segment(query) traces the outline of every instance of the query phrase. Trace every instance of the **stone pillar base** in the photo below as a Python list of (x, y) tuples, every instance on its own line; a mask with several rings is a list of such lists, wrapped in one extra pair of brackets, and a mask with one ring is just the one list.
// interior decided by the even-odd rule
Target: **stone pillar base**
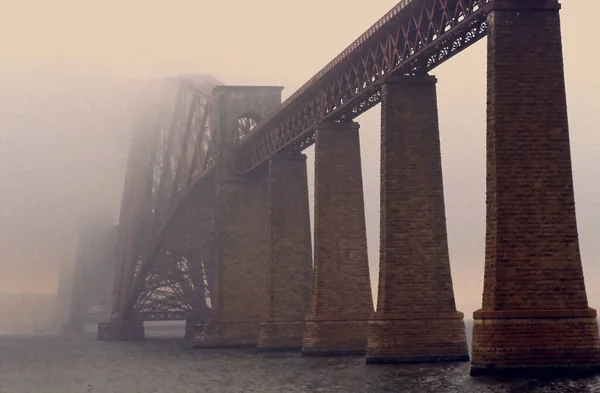
[(362, 320), (344, 320), (326, 319), (326, 317), (316, 317), (308, 317), (306, 321), (302, 346), (302, 356), (324, 356), (347, 355), (364, 355), (366, 350), (368, 321), (366, 318)]
[(430, 313), (394, 315), (377, 315), (369, 322), (366, 360), (367, 364), (376, 364), (420, 363), (435, 362), (469, 361), (469, 357), (464, 324), (464, 315), (458, 311), (450, 313)]
[(258, 322), (214, 322), (210, 323), (199, 324), (195, 325), (195, 336), (193, 342), (193, 348), (233, 348), (256, 347), (258, 331)]
[(588, 375), (600, 372), (600, 343), (595, 309), (585, 309), (584, 310), (498, 311), (475, 311), (474, 316), (473, 343), (471, 371), (471, 376), (507, 374), (543, 376), (568, 375)]
[(145, 336), (143, 321), (111, 321), (113, 322), (101, 323), (98, 324), (97, 337), (98, 340), (107, 341), (131, 341), (144, 340)]
[(302, 347), (302, 342), (304, 331), (304, 322), (292, 321), (268, 321), (260, 324), (259, 328), (257, 349), (266, 351), (273, 350), (300, 350)]

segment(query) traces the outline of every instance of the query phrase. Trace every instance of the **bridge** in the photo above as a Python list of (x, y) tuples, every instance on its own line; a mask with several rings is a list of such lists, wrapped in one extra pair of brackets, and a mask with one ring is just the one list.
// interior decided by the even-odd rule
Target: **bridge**
[[(197, 348), (256, 347), (261, 350), (299, 350), (305, 356), (364, 354), (367, 363), (411, 363), (470, 360), (472, 375), (521, 372), (590, 373), (600, 370), (600, 343), (595, 309), (589, 309), (582, 271), (575, 212), (558, 0), (402, 0), (282, 104), (279, 86), (228, 86), (207, 75), (186, 75), (160, 81), (149, 87), (132, 137), (118, 229), (117, 254), (110, 321), (98, 325), (99, 340), (134, 340), (144, 338), (143, 320), (186, 320), (186, 333)], [(456, 309), (448, 250), (437, 109), (435, 67), (487, 36), (488, 53), (487, 87), (487, 215), (484, 288), (481, 309), (474, 313), (473, 349), (468, 355), (463, 314)], [(380, 274), (376, 308), (372, 301), (368, 267), (358, 122), (354, 118), (381, 103), (381, 203)], [(302, 150), (315, 144), (315, 220), (310, 227), (306, 159)]]

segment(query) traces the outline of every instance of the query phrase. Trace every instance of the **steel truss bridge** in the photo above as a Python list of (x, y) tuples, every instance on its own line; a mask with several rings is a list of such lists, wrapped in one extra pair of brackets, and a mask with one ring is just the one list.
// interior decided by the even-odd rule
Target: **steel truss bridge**
[[(190, 75), (158, 81), (148, 88), (131, 141), (119, 223), (111, 322), (99, 325), (99, 339), (130, 339), (143, 333), (142, 321), (185, 319), (194, 325), (195, 345), (203, 347), (219, 344), (255, 344), (260, 347), (300, 345), (304, 354), (354, 350), (367, 353), (366, 362), (405, 362), (469, 360), (462, 313), (456, 310), (447, 244), (435, 82), (431, 70), (488, 35), (487, 213), (485, 274), (482, 309), (475, 312), (471, 374), (490, 373), (496, 370), (558, 368), (600, 370), (600, 342), (595, 310), (588, 307), (582, 273), (574, 205), (558, 0), (402, 0), (283, 103), (279, 86), (226, 86), (208, 75)], [(352, 120), (381, 102), (382, 111), (382, 240), (377, 311), (373, 313), (368, 271), (358, 125)], [(300, 152), (316, 143), (314, 269), (309, 251), (310, 243), (307, 195), (305, 157)], [(301, 264), (310, 258), (312, 283)], [(311, 303), (312, 314), (306, 313), (303, 304)]]
[[(186, 203), (212, 181), (214, 170), (216, 115), (212, 89), (223, 84), (207, 75), (191, 75), (165, 80), (149, 89), (148, 101), (142, 110), (132, 139), (123, 198), (119, 231), (120, 263), (115, 283), (113, 314), (120, 319), (131, 313), (144, 320), (160, 320), (181, 319), (195, 313), (207, 318), (210, 314), (211, 272), (217, 271), (214, 252), (207, 237), (214, 219), (209, 218), (203, 223), (205, 238), (203, 251), (194, 250), (195, 257), (186, 257), (192, 245), (179, 245), (177, 251), (168, 248), (166, 237), (175, 237), (187, 225), (180, 223)], [(386, 76), (393, 73), (412, 74), (426, 73), (487, 35), (486, 16), (491, 0), (404, 0), (399, 3), (263, 120), (249, 114), (239, 119), (239, 131), (234, 140), (236, 148), (236, 172), (245, 176), (266, 163), (274, 154), (298, 152), (314, 144), (314, 126), (325, 120), (340, 122), (352, 120), (381, 101), (380, 85)], [(211, 216), (208, 201), (204, 214)], [(186, 216), (187, 222), (195, 221), (194, 217)]]

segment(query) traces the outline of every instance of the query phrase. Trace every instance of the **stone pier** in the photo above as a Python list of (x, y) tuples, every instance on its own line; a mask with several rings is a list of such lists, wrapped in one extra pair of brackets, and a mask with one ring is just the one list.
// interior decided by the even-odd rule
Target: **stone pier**
[(310, 309), (310, 303), (312, 271), (312, 255), (306, 160), (306, 156), (302, 154), (280, 154), (270, 160), (269, 174), (270, 226), (271, 245), (269, 275), (268, 308), (268, 319), (260, 325), (257, 348), (264, 350), (284, 350), (301, 349), (304, 330), (304, 320)]
[(597, 372), (600, 368), (600, 344), (595, 310), (588, 307), (581, 262), (575, 211), (564, 75), (558, 0), (496, 0), (488, 21), (487, 202), (486, 256), (482, 310), (475, 311), (471, 375), (507, 373), (554, 375), (561, 373), (574, 374)]
[(268, 206), (267, 202), (268, 188), (263, 174), (255, 179), (238, 179), (234, 181), (217, 184), (216, 211), (218, 274), (218, 300), (214, 320), (207, 324), (199, 324), (202, 330), (202, 336), (197, 335), (194, 343), (195, 347), (233, 347), (256, 346), (259, 323), (266, 319), (267, 293), (268, 283), (267, 279), (268, 269), (269, 241)]
[(388, 79), (382, 88), (381, 189), (380, 270), (377, 310), (369, 325), (366, 363), (409, 363), (469, 360), (463, 317), (456, 309), (450, 269), (445, 212), (435, 78), (427, 75), (412, 76), (394, 76)]
[(367, 255), (366, 232), (358, 123), (324, 123), (317, 126), (315, 150), (315, 208), (314, 237), (315, 247), (314, 282), (311, 315), (307, 317), (302, 349), (304, 355), (364, 354), (367, 340), (367, 323), (373, 312)]
[(215, 160), (215, 194), (214, 205), (216, 257), (217, 263), (211, 275), (216, 276), (211, 295), (213, 318), (209, 323), (197, 323), (194, 348), (256, 347), (259, 324), (268, 318), (268, 288), (270, 241), (268, 168), (262, 166), (246, 176), (239, 176), (235, 170), (235, 142), (251, 131), (245, 126), (251, 121), (257, 123), (281, 103), (281, 87), (243, 86), (219, 86), (212, 91), (215, 96), (218, 125), (215, 135), (217, 139), (217, 152)]

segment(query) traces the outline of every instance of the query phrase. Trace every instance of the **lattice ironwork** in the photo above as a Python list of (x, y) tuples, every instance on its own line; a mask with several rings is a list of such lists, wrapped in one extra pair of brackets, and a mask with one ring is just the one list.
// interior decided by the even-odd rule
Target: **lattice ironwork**
[(211, 166), (215, 152), (213, 141), (215, 114), (212, 89), (221, 83), (208, 76), (187, 76), (163, 81), (145, 92), (146, 99), (140, 111), (140, 116), (131, 146), (119, 226), (120, 250), (120, 262), (115, 280), (115, 288), (113, 304), (113, 319), (131, 318), (133, 312), (141, 315), (188, 312), (195, 306), (194, 294), (202, 283), (192, 280), (187, 260), (182, 265), (181, 260), (174, 261), (170, 258), (157, 258), (155, 254), (162, 252), (158, 246), (177, 208)]
[[(209, 299), (210, 275), (215, 273), (215, 259), (207, 255), (189, 263), (186, 254), (173, 258), (172, 250), (161, 248), (161, 242), (180, 203), (191, 198), (188, 192), (214, 170), (215, 148), (213, 144), (215, 109), (210, 92), (218, 82), (211, 78), (184, 77), (158, 90), (158, 99), (148, 106), (139, 127), (143, 130), (134, 138), (122, 205), (120, 232), (122, 261), (116, 283), (114, 313), (120, 318), (168, 319), (188, 314), (198, 306), (198, 292), (204, 300)], [(314, 142), (314, 126), (322, 121), (349, 121), (380, 102), (380, 87), (386, 76), (394, 73), (407, 74), (425, 73), (487, 35), (486, 17), (491, 0), (403, 0), (287, 100), (280, 109), (263, 121), (250, 115), (240, 117), (236, 136), (237, 148), (237, 170), (247, 174), (277, 152), (294, 153), (307, 147)], [(199, 267), (203, 273), (193, 272), (192, 266)]]
[(235, 142), (241, 140), (245, 137), (250, 134), (252, 130), (256, 127), (260, 120), (259, 116), (255, 115), (247, 114), (238, 119), (238, 128), (237, 132), (235, 136)]
[(349, 121), (380, 102), (380, 85), (387, 75), (394, 73), (407, 74), (425, 73), (487, 35), (486, 17), (492, 0), (403, 0), (283, 103), (281, 108), (256, 127), (253, 132), (238, 143), (237, 168), (240, 173), (246, 173), (257, 167), (275, 153), (282, 150), (301, 150), (314, 143), (314, 126), (322, 121)]
[[(135, 272), (131, 289), (127, 294), (124, 310), (127, 318), (137, 319), (136, 315), (142, 315), (185, 312), (189, 315), (195, 315), (196, 319), (206, 320), (210, 318), (213, 296), (210, 289), (214, 284), (216, 265), (216, 259), (214, 241), (214, 212), (213, 199), (214, 169), (211, 168), (195, 181), (194, 186), (182, 197), (182, 201), (165, 222), (158, 235), (152, 242), (152, 246), (145, 256), (138, 256), (136, 260)], [(194, 206), (193, 211), (186, 211), (186, 203)]]
[(152, 256), (161, 262), (153, 264), (144, 278), (144, 284), (141, 291), (136, 298), (133, 313), (136, 319), (147, 320), (171, 320), (175, 317), (197, 318), (201, 315), (209, 314), (210, 295), (205, 275), (200, 274), (194, 274), (191, 261), (187, 260), (184, 256), (173, 255), (168, 252), (163, 255), (159, 254)]
[(178, 90), (175, 104), (170, 117), (166, 117), (161, 123), (158, 148), (154, 163), (154, 171), (152, 192), (155, 199), (154, 210), (155, 221), (158, 225), (157, 230), (166, 219), (188, 188), (206, 169), (215, 150), (211, 143), (214, 129), (214, 101), (210, 91), (218, 83), (201, 80), (205, 85), (197, 85), (187, 78), (177, 86)]

